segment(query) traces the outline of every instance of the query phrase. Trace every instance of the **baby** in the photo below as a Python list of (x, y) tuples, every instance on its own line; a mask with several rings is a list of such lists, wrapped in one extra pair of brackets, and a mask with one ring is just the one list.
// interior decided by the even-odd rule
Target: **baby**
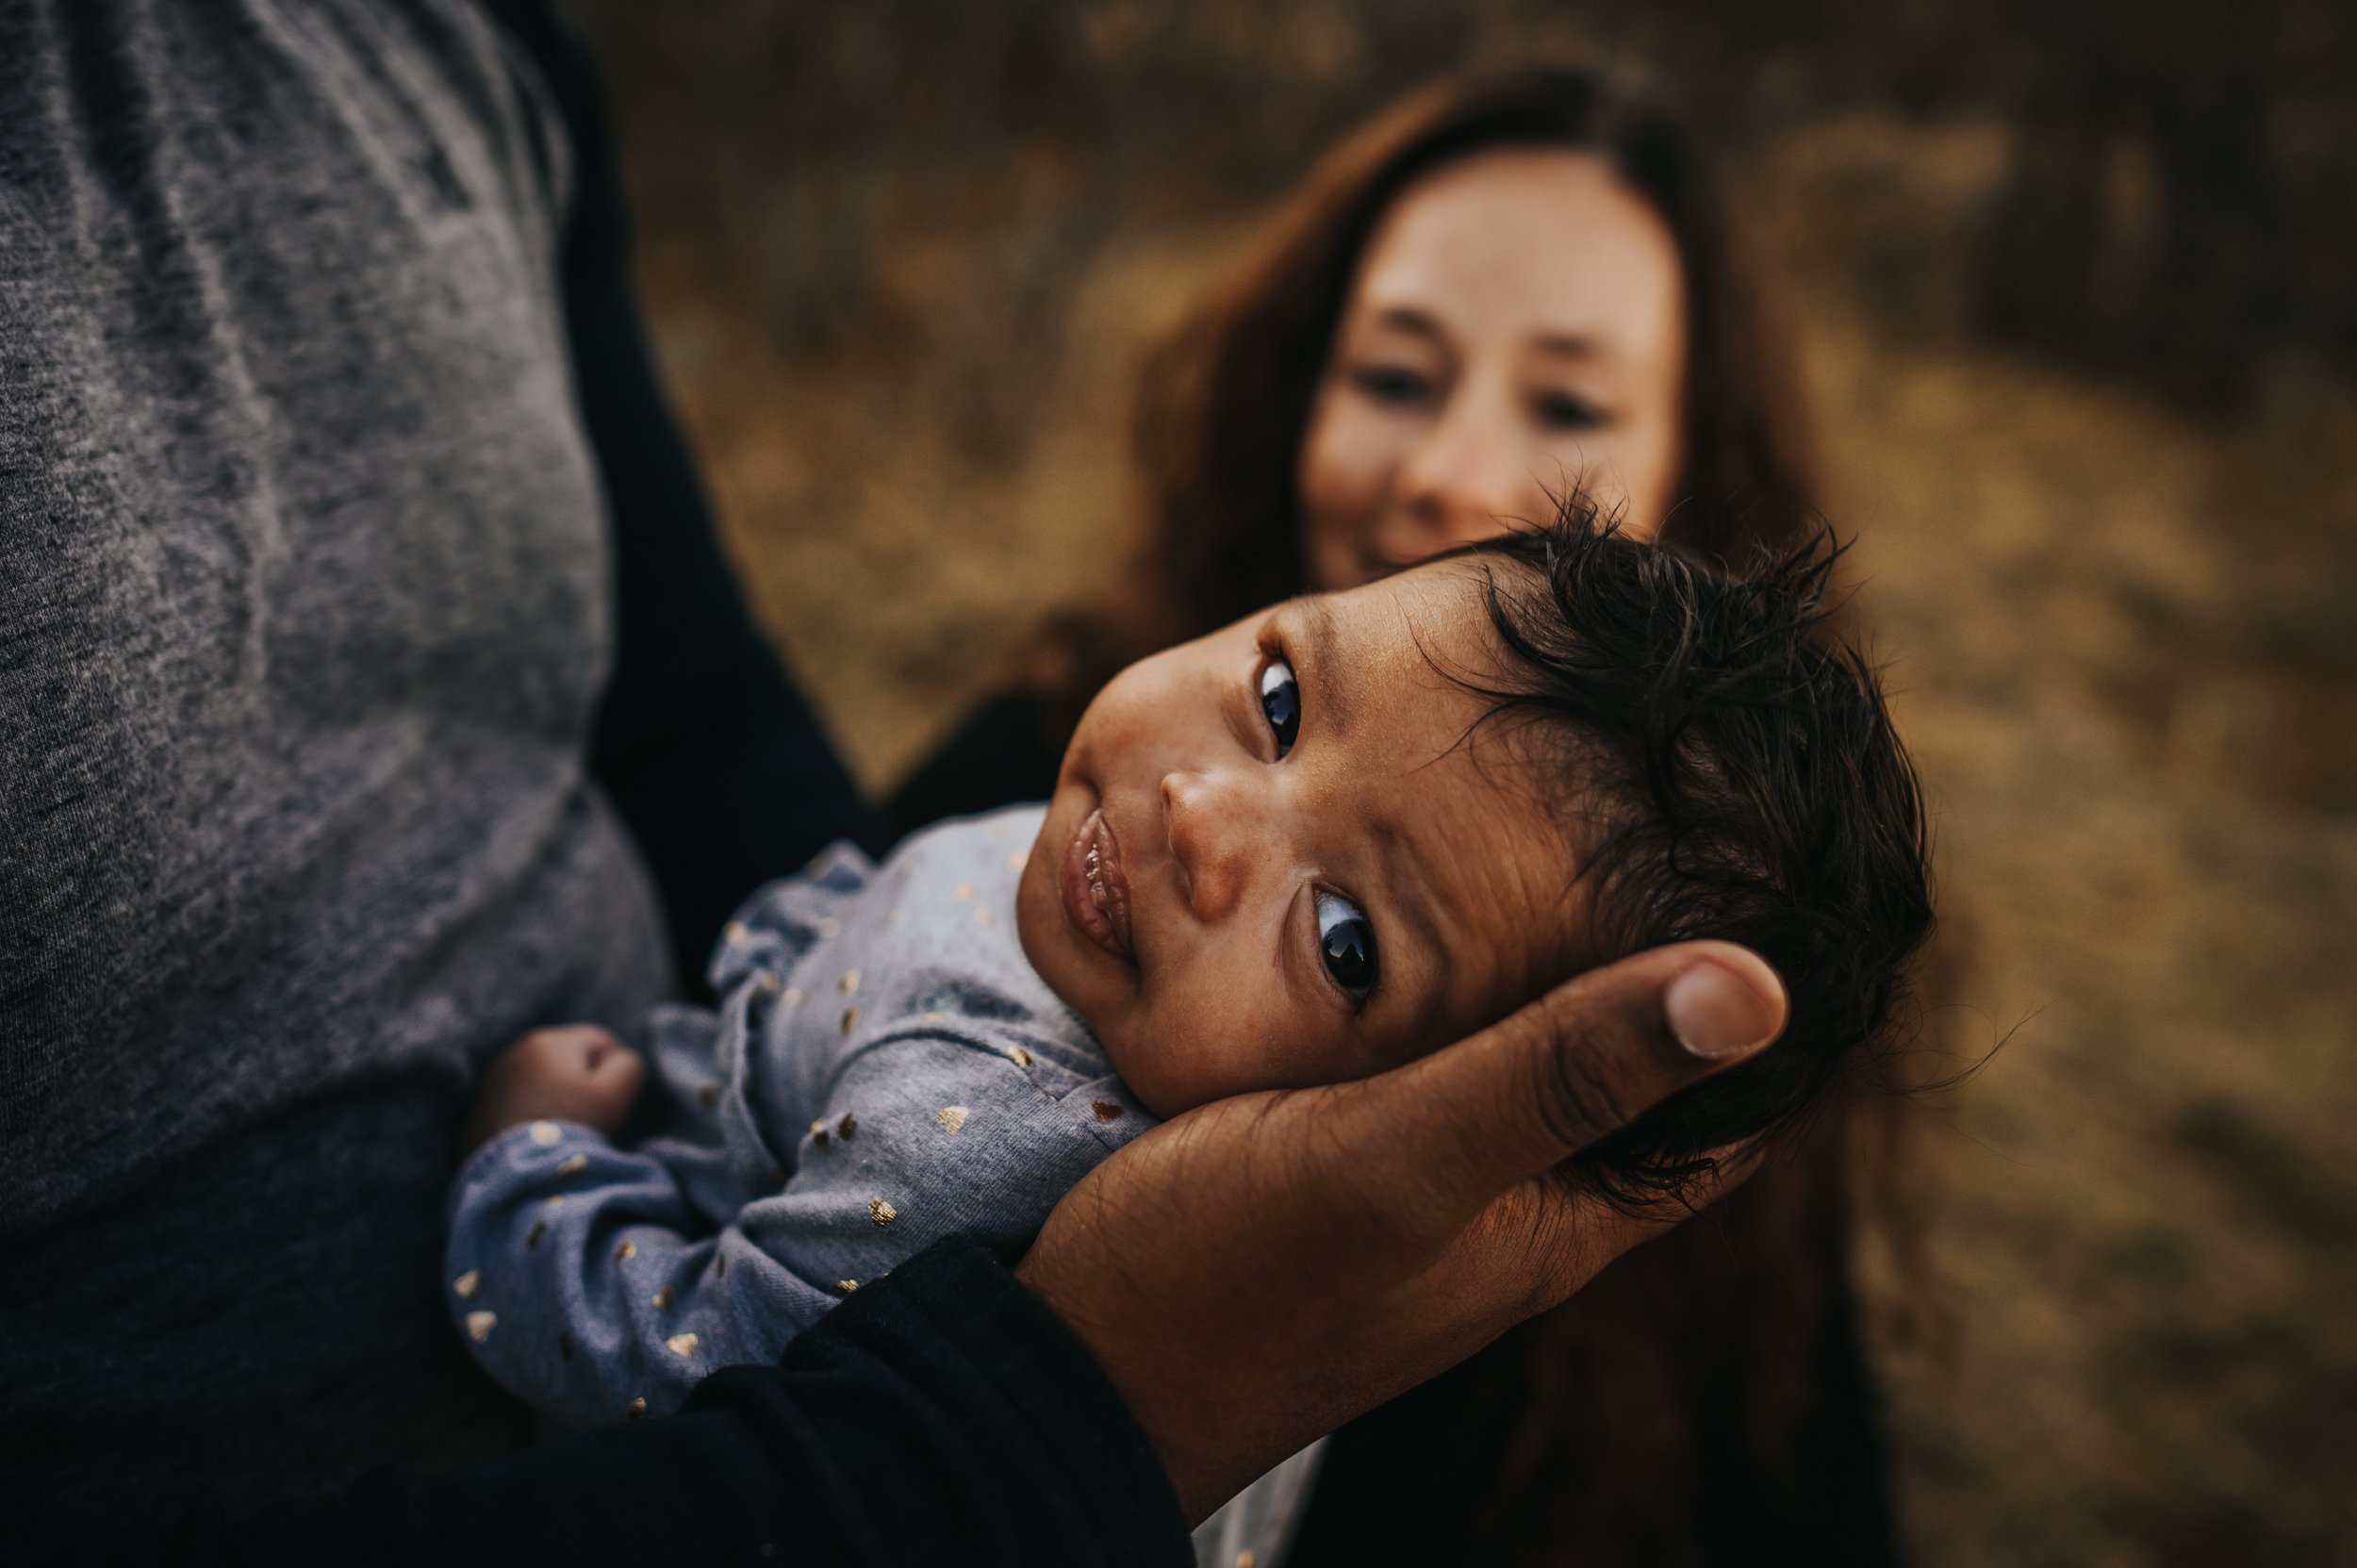
[(1920, 800), (1871, 670), (1823, 627), (1832, 551), (1821, 542), (1739, 578), (1619, 536), (1574, 505), (1562, 520), (1347, 592), (1299, 599), (1128, 668), (1086, 710), (1048, 801), (917, 834), (879, 867), (844, 845), (750, 898), (726, 931), (710, 968), (719, 1007), (657, 1011), (641, 1039), (665, 1089), (651, 1134), (630, 1147), (612, 1142), (638, 1090), (638, 1059), (592, 1031), (544, 1032), (493, 1066), (453, 1197), (447, 1278), (454, 1317), (485, 1369), (536, 1408), (571, 1425), (671, 1410), (717, 1366), (771, 1360), (834, 1304), (943, 1235), (974, 1232), (1014, 1254), (1088, 1169), (1158, 1121), (1220, 1097), (1372, 1075), (1475, 1032), (1581, 969), (1670, 940), (1724, 937), (1760, 951), (1789, 988), (1792, 1027), (1763, 1055), (1681, 1094), (1577, 1160), (1573, 1174), (1625, 1202), (1673, 1194), (1712, 1160), (1786, 1129), (1880, 1037), (1930, 914)]

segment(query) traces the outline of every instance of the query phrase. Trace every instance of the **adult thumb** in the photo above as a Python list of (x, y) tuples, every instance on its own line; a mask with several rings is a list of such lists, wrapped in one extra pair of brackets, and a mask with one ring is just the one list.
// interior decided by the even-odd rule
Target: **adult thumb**
[(1355, 1086), (1365, 1093), (1352, 1109), (1386, 1130), (1384, 1163), (1395, 1164), (1403, 1185), (1434, 1205), (1430, 1218), (1445, 1230), (1462, 1224), (1501, 1193), (1624, 1127), (1656, 1102), (1765, 1048), (1784, 1028), (1788, 1006), (1783, 985), (1766, 963), (1746, 949), (1723, 942), (1695, 942), (1649, 950), (1574, 979), (1492, 1028), (1422, 1060)]

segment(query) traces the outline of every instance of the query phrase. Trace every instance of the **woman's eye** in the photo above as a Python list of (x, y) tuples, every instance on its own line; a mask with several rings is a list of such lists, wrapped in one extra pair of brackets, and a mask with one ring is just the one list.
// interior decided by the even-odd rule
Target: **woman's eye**
[(1426, 401), (1433, 391), (1430, 380), (1420, 372), (1400, 366), (1374, 365), (1360, 368), (1352, 372), (1351, 383), (1361, 394), (1377, 403), (1399, 405), (1415, 405)]
[(1582, 431), (1599, 428), (1607, 422), (1607, 415), (1594, 404), (1569, 393), (1546, 392), (1535, 397), (1533, 404), (1534, 418), (1543, 427), (1552, 431)]
[(1277, 743), (1277, 754), (1280, 760), (1292, 751), (1298, 733), (1300, 718), (1300, 705), (1298, 686), (1292, 668), (1283, 659), (1272, 659), (1264, 668), (1260, 678), (1260, 702)]
[(1321, 957), (1328, 974), (1341, 988), (1356, 999), (1363, 999), (1375, 984), (1378, 971), (1373, 929), (1363, 913), (1346, 898), (1320, 889), (1315, 897)]

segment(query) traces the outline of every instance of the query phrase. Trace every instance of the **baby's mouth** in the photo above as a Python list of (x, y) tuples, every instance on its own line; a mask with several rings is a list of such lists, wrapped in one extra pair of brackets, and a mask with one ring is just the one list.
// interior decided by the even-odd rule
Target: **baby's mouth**
[(1131, 936), (1129, 887), (1122, 869), (1118, 849), (1100, 808), (1094, 809), (1080, 826), (1067, 849), (1062, 878), (1064, 911), (1075, 927), (1108, 952), (1129, 964), (1136, 963)]

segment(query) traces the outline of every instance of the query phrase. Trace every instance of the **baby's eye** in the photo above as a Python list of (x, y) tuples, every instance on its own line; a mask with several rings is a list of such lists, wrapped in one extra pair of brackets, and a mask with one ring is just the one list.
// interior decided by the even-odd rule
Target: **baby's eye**
[(1322, 889), (1316, 892), (1315, 902), (1322, 960), (1331, 979), (1355, 999), (1363, 999), (1376, 982), (1377, 965), (1373, 930), (1364, 914), (1348, 899)]
[(1276, 739), (1277, 757), (1281, 760), (1292, 750), (1298, 733), (1300, 715), (1299, 690), (1293, 669), (1283, 659), (1273, 658), (1263, 669), (1260, 679), (1260, 702)]

